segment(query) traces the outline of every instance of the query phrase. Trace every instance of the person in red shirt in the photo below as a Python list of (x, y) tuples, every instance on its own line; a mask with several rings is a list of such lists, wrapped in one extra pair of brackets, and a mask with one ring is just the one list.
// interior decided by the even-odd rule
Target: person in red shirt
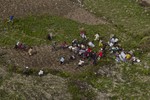
[(85, 50), (89, 53), (93, 51), (92, 50), (91, 48), (87, 48), (87, 50)]
[(98, 55), (100, 56), (98, 57), (102, 57), (103, 56), (103, 52), (101, 50)]
[(92, 49), (91, 48), (87, 48), (85, 53), (84, 54), (86, 58), (88, 58), (92, 52)]
[(98, 59), (102, 58), (103, 56), (103, 51), (101, 49), (98, 53)]

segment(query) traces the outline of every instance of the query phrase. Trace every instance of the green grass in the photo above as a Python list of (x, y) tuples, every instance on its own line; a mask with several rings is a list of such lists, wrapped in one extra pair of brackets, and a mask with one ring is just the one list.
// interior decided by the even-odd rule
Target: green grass
[(109, 33), (114, 33), (117, 31), (114, 31), (112, 27), (108, 25), (99, 25), (95, 26), (82, 24), (76, 22), (68, 19), (62, 18), (55, 16), (37, 16), (39, 17), (34, 16), (30, 16), (25, 18), (19, 19), (15, 19), (13, 25), (9, 25), (3, 22), (2, 25), (4, 25), (0, 27), (1, 32), (0, 33), (0, 45), (4, 46), (7, 45), (13, 45), (18, 41), (20, 41), (28, 45), (38, 45), (45, 44), (49, 44), (51, 43), (47, 40), (46, 39), (47, 34), (51, 31), (53, 32), (55, 36), (54, 41), (62, 42), (63, 41), (71, 42), (74, 38), (80, 39), (79, 33), (79, 29), (84, 26), (87, 32), (87, 36), (88, 36), (90, 40), (93, 40), (94, 36), (95, 33), (99, 32), (101, 36), (101, 38), (105, 40), (107, 43), (108, 39)]
[(73, 94), (73, 100), (79, 100), (83, 99), (94, 100), (96, 95), (94, 91), (87, 86), (86, 87), (86, 82), (84, 81), (79, 80), (81, 81), (78, 80), (72, 80), (69, 82), (68, 89), (69, 87), (69, 92)]
[(150, 21), (149, 17), (150, 17), (147, 12), (144, 12), (144, 9), (141, 7), (139, 5), (135, 0), (110, 0), (105, 1), (103, 0), (84, 0), (84, 4), (90, 9), (91, 9), (96, 12), (97, 16), (99, 16), (106, 17), (107, 19), (112, 21), (114, 25), (115, 24), (118, 25), (123, 25), (121, 26), (125, 28), (123, 29), (134, 33), (138, 33), (142, 32), (150, 26)]
[[(135, 0), (84, 0), (84, 3), (86, 7), (90, 10), (93, 10), (97, 16), (105, 18), (109, 21), (112, 26), (116, 27), (119, 31), (119, 33), (116, 32), (115, 34), (119, 36), (120, 39), (121, 37), (123, 41), (122, 45), (126, 48), (134, 48), (138, 46), (141, 39), (145, 37), (146, 36), (150, 36), (149, 31), (150, 33), (150, 28), (149, 30), (150, 24), (150, 17), (149, 12), (145, 12), (145, 10), (140, 6), (139, 5)], [(150, 50), (149, 48), (148, 50)]]

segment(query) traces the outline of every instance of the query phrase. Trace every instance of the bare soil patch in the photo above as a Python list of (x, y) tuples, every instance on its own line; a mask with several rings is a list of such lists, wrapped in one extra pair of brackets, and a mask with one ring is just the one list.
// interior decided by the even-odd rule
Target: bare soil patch
[[(7, 64), (11, 64), (17, 66), (25, 68), (25, 67), (41, 69), (42, 68), (51, 69), (61, 71), (70, 72), (72, 73), (81, 72), (87, 68), (89, 66), (85, 66), (77, 68), (78, 67), (78, 63), (80, 59), (77, 55), (77, 59), (72, 61), (69, 61), (69, 56), (73, 54), (72, 52), (67, 49), (61, 49), (56, 51), (52, 51), (51, 46), (34, 46), (33, 48), (36, 52), (37, 50), (37, 54), (33, 55), (34, 56), (29, 56), (27, 52), (18, 50), (11, 48), (1, 48), (1, 51), (4, 52), (5, 50), (6, 54), (4, 56), (5, 59)], [(61, 65), (59, 61), (59, 60), (61, 56), (65, 57), (65, 64)]]
[(105, 24), (106, 22), (100, 18), (97, 17), (91, 13), (87, 11), (83, 8), (79, 7), (79, 4), (76, 3), (81, 3), (76, 0), (75, 1), (69, 0), (0, 0), (0, 12), (1, 12), (0, 16), (2, 19), (7, 18), (9, 17), (7, 16), (14, 15), (16, 17), (23, 17), (31, 15), (41, 15), (45, 14), (54, 15), (65, 17), (82, 23), (90, 24), (94, 25), (101, 24)]
[(150, 0), (139, 0), (140, 5), (146, 7), (150, 7)]

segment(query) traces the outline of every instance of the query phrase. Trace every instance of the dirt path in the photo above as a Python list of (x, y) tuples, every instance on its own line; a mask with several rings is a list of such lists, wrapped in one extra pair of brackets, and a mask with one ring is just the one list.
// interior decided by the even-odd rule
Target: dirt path
[(85, 23), (91, 25), (106, 24), (107, 22), (97, 17), (85, 10), (86, 9), (80, 8), (79, 7), (74, 10), (75, 11), (70, 12), (66, 15), (64, 16), (67, 18), (77, 21), (81, 23)]
[(79, 22), (94, 25), (101, 24), (105, 24), (106, 22), (100, 18), (98, 18), (89, 12), (82, 8), (81, 9), (77, 3), (81, 0), (76, 1), (78, 0), (0, 0), (0, 12), (1, 12), (0, 16), (3, 20), (3, 18), (8, 18), (8, 16), (13, 15), (16, 17), (22, 17), (30, 15), (41, 15), (45, 14), (56, 15), (68, 18)]

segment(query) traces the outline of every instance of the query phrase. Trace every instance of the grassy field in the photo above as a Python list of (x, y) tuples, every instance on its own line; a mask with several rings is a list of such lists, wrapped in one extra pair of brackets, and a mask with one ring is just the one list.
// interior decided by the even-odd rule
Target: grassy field
[[(47, 15), (43, 16), (31, 16), (23, 18), (15, 19), (13, 25), (4, 21), (0, 21), (1, 22), (0, 31), (0, 43), (1, 47), (8, 46), (13, 47), (18, 40), (24, 43), (32, 46), (35, 45), (49, 45), (52, 43), (46, 40), (47, 33), (52, 32), (55, 34), (54, 42), (55, 41), (61, 42), (65, 40), (70, 43), (75, 38), (79, 39), (79, 30), (82, 26), (87, 30), (87, 35), (91, 41), (94, 37), (94, 34), (99, 32), (102, 38), (106, 43), (109, 39), (110, 34), (115, 34), (119, 39), (121, 44), (125, 50), (135, 50), (134, 55), (141, 59), (141, 63), (133, 65), (129, 63), (115, 63), (114, 58), (109, 55), (105, 58), (101, 60), (97, 66), (87, 66), (87, 69), (81, 73), (76, 74), (72, 74), (65, 72), (60, 72), (48, 71), (53, 75), (61, 77), (62, 82), (60, 87), (72, 94), (72, 100), (96, 100), (94, 99), (100, 100), (101, 98), (106, 99), (137, 99), (148, 100), (150, 97), (150, 68), (149, 70), (150, 64), (150, 16), (148, 10), (147, 12), (141, 7), (133, 0), (84, 0), (85, 7), (89, 10), (93, 10), (96, 16), (106, 18), (109, 24), (95, 25), (91, 25), (81, 24), (77, 22), (67, 19), (56, 16), (51, 16)], [(49, 83), (48, 85), (46, 79), (50, 81), (48, 76), (43, 77), (43, 81), (40, 83), (37, 81), (42, 79), (40, 77), (34, 76), (29, 77), (29, 79), (26, 78), (25, 84), (31, 81), (31, 86), (26, 85), (18, 80), (23, 80), (23, 77), (15, 74), (10, 71), (9, 70), (4, 77), (3, 72), (0, 79), (0, 92), (1, 100), (9, 100), (32, 99), (36, 99), (39, 97), (35, 94), (45, 97), (44, 99), (48, 98), (43, 91), (49, 92), (55, 94), (55, 91), (50, 91), (51, 87), (46, 90), (46, 86), (47, 87), (53, 86)], [(61, 94), (52, 95), (56, 97)], [(7, 84), (8, 81), (13, 87)], [(68, 90), (66, 90), (66, 86), (64, 87), (66, 83)], [(18, 90), (18, 92), (11, 92), (15, 90)], [(26, 90), (25, 94), (21, 91)], [(57, 89), (56, 91), (60, 91), (62, 89)], [(33, 92), (30, 94), (26, 93), (28, 92)], [(34, 88), (39, 86), (39, 89)], [(42, 94), (39, 90), (42, 89)], [(0, 57), (1, 62), (3, 58)], [(33, 84), (37, 84), (35, 87)], [(43, 85), (44, 85), (44, 88), (41, 88)], [(9, 88), (3, 88), (7, 86)], [(138, 47), (143, 47), (142, 49)], [(65, 99), (70, 99), (69, 97)], [(15, 78), (15, 80), (11, 79)], [(26, 88), (25, 90), (24, 85)]]
[[(142, 39), (147, 37), (148, 39), (150, 35), (149, 33), (150, 31), (150, 10), (145, 8), (145, 9), (140, 6), (135, 0), (113, 0), (109, 1), (99, 0), (84, 0), (84, 4), (88, 9), (94, 11), (96, 15), (100, 17), (104, 17), (106, 19), (115, 27), (120, 30), (120, 31), (119, 35), (117, 32), (116, 34), (122, 38), (123, 38), (124, 34), (126, 38), (124, 42), (127, 41), (124, 45), (125, 46), (135, 47), (136, 43), (138, 46), (141, 40)], [(147, 44), (148, 46), (149, 42), (149, 40)], [(148, 50), (150, 50), (149, 48)]]

